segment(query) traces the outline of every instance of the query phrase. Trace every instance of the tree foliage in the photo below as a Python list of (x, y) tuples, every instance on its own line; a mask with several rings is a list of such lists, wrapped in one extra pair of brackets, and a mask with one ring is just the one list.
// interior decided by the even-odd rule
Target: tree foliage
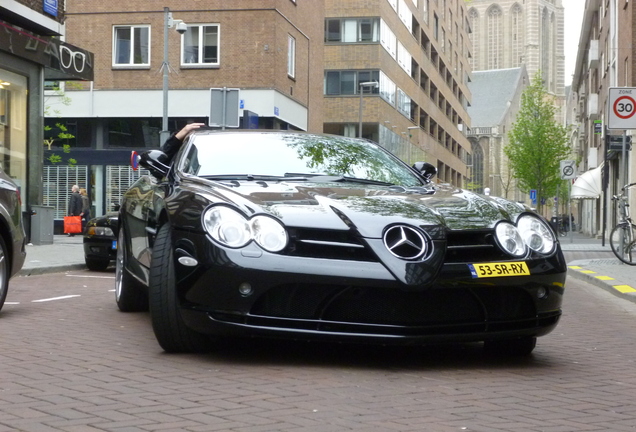
[(546, 92), (541, 77), (541, 73), (537, 72), (530, 85), (523, 91), (521, 99), (521, 107), (511, 130), (508, 135), (509, 141), (504, 150), (520, 189), (525, 192), (536, 189), (539, 206), (542, 199), (547, 199), (556, 196), (557, 185), (561, 182), (560, 173), (560, 161), (566, 159), (570, 153), (566, 127), (558, 123), (555, 118), (556, 108), (553, 97)]
[[(61, 122), (56, 122), (57, 134), (44, 139), (44, 144), (50, 152), (51, 149), (56, 140), (61, 141), (62, 151), (65, 155), (71, 153), (71, 146), (68, 141), (76, 137), (69, 132), (65, 124)], [(68, 105), (71, 103), (71, 99), (58, 87), (54, 87), (53, 90), (61, 104)], [(47, 117), (53, 115), (59, 117), (60, 115), (60, 110), (52, 108), (48, 103), (48, 101), (45, 101), (44, 113)], [(46, 159), (52, 164), (56, 164), (63, 161), (63, 157), (56, 153), (51, 153)], [(77, 163), (76, 159), (68, 157), (67, 162), (69, 166), (75, 166)], [(45, 134), (46, 134), (54, 129), (50, 126), (45, 125), (44, 128)]]

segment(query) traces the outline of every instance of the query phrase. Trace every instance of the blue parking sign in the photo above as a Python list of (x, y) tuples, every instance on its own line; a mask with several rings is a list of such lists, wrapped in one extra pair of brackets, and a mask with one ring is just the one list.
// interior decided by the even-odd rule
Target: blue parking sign
[(536, 204), (537, 198), (537, 193), (536, 189), (531, 189), (529, 193), (530, 197), (530, 201), (531, 200), (533, 204)]

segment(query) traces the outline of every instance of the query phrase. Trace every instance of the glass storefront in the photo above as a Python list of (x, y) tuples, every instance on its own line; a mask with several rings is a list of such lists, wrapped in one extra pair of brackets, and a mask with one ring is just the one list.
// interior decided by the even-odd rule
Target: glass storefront
[[(4, 70), (0, 68), (0, 168), (13, 179), (23, 192), (26, 186), (27, 174), (26, 156), (27, 152), (27, 133), (28, 119), (27, 107), (28, 83), (26, 77)], [(26, 206), (25, 199), (22, 206)]]

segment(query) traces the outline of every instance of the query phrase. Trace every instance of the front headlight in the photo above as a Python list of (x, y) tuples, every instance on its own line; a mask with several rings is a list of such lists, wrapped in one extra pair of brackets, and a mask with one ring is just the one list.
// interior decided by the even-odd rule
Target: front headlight
[(114, 237), (114, 234), (111, 228), (107, 227), (91, 226), (87, 229), (87, 235), (94, 236), (105, 236)]
[(498, 242), (503, 249), (510, 254), (516, 257), (521, 257), (527, 254), (526, 246), (517, 228), (509, 222), (501, 222), (496, 226), (495, 233)]
[(264, 216), (256, 216), (250, 221), (251, 225), (253, 238), (260, 246), (269, 251), (274, 252), (278, 252), (286, 247), (288, 239), (287, 233), (283, 226), (279, 222), (272, 218)]
[(279, 252), (287, 246), (288, 238), (287, 233), (283, 225), (273, 218), (267, 216), (259, 215), (249, 220), (245, 218), (242, 214), (228, 207), (222, 206), (216, 206), (210, 208), (204, 213), (203, 222), (205, 228), (214, 240), (228, 247), (237, 248), (243, 247), (253, 240), (264, 249), (271, 252)]
[(236, 248), (244, 246), (252, 240), (250, 227), (248, 221), (239, 213), (227, 207), (221, 206), (209, 208), (205, 213), (203, 219), (204, 227), (216, 241), (229, 247)]
[(553, 251), (556, 243), (556, 240), (551, 230), (543, 221), (536, 217), (531, 215), (525, 215), (518, 219), (517, 226), (519, 231), (526, 245), (534, 251), (544, 254), (548, 254)]

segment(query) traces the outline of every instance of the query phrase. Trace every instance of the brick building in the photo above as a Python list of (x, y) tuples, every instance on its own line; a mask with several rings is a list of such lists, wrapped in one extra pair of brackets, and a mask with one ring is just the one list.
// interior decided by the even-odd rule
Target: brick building
[[(168, 95), (168, 131), (178, 130), (189, 121), (207, 122), (210, 115), (210, 88), (239, 88), (240, 114), (243, 125), (260, 128), (322, 131), (322, 61), (324, 1), (288, 0), (206, 0), (167, 0), (161, 3), (145, 0), (110, 0), (106, 2), (67, 0), (66, 20), (68, 41), (84, 46), (95, 53), (95, 78), (91, 84), (64, 88), (68, 104), (56, 103), (59, 116), (50, 116), (51, 138), (60, 132), (54, 125), (61, 121), (74, 137), (67, 141), (73, 147), (70, 156), (77, 160), (77, 169), (61, 164), (47, 167), (44, 189), (60, 184), (56, 179), (72, 170), (83, 173), (78, 182), (88, 184), (96, 215), (114, 209), (120, 195), (137, 176), (128, 167), (131, 151), (160, 145), (163, 111), (164, 7), (168, 7), (175, 24), (168, 31), (169, 90)], [(58, 153), (63, 140), (57, 140), (50, 151)], [(185, 33), (181, 34), (174, 29), (181, 22)], [(53, 200), (61, 191), (50, 190)]]
[[(586, 0), (577, 58), (568, 103), (568, 119), (572, 128), (571, 141), (579, 163), (578, 172), (581, 181), (593, 180), (601, 185), (599, 192), (577, 201), (578, 213), (583, 233), (595, 235), (608, 234), (616, 220), (615, 207), (611, 198), (624, 184), (636, 182), (636, 161), (628, 147), (624, 158), (622, 150), (622, 134), (631, 135), (633, 130), (606, 129), (609, 124), (610, 97), (609, 89), (615, 87), (636, 87), (636, 54), (634, 44), (636, 37), (634, 26), (636, 22), (636, 10), (633, 3), (627, 0)], [(632, 190), (629, 197), (632, 202), (636, 199), (636, 192)], [(608, 136), (613, 136), (618, 140), (610, 145)]]
[(408, 162), (424, 160), (438, 166), (438, 180), (461, 186), (466, 182), (469, 144), (465, 134), (470, 122), (466, 110), (471, 96), (467, 84), (470, 72), (468, 61), (470, 51), (466, 5), (463, 0), (325, 0), (325, 77), (324, 132), (350, 136), (361, 135), (376, 141)]

